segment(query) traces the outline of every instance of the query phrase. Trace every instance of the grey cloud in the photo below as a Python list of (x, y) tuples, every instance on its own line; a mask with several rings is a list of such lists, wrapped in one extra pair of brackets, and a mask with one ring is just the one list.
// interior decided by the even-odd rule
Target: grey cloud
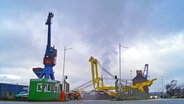
[[(78, 5), (77, 4), (73, 7), (74, 13), (75, 25), (74, 23), (76, 29), (84, 31), (83, 34), (80, 34), (83, 40), (81, 41), (85, 41), (91, 48), (94, 53), (100, 54), (102, 58), (103, 56), (104, 65), (107, 66), (110, 64), (110, 60), (112, 59), (108, 58), (113, 54), (117, 54), (115, 49), (117, 48), (119, 43), (124, 43), (129, 44), (133, 38), (136, 38), (139, 32), (140, 31), (144, 31), (144, 29), (146, 30), (148, 19), (152, 10), (152, 6), (157, 5), (155, 4), (151, 4), (152, 2), (121, 1), (116, 1), (116, 2), (108, 0), (109, 1), (105, 1), (101, 0), (103, 1), (91, 1), (84, 5), (85, 3)], [(144, 35), (140, 37), (144, 38)]]
[[(23, 24), (21, 25), (14, 25), (22, 28), (21, 29), (13, 28), (17, 31), (11, 31), (7, 30), (3, 31), (0, 31), (1, 35), (0, 36), (1, 39), (0, 44), (1, 49), (0, 52), (0, 56), (3, 60), (0, 61), (1, 64), (0, 67), (4, 66), (5, 67), (35, 67), (35, 64), (39, 63), (39, 65), (42, 65), (42, 58), (45, 50), (46, 30), (44, 32), (44, 23), (46, 19), (48, 11), (53, 11), (55, 15), (53, 23), (53, 36), (52, 40), (57, 49), (58, 49), (59, 55), (62, 55), (64, 45), (75, 46), (70, 54), (74, 54), (75, 58), (81, 58), (79, 59), (75, 59), (69, 55), (67, 56), (68, 60), (67, 61), (69, 65), (73, 65), (73, 70), (76, 68), (79, 70), (91, 70), (86, 68), (86, 66), (90, 66), (86, 57), (92, 55), (96, 58), (108, 69), (110, 69), (113, 60), (113, 64), (118, 64), (118, 59), (116, 59), (118, 56), (118, 44), (121, 43), (131, 48), (133, 46), (140, 43), (141, 45), (153, 42), (156, 37), (159, 40), (159, 38), (164, 39), (168, 34), (166, 33), (181, 31), (183, 30), (183, 23), (182, 2), (179, 6), (179, 8), (170, 6), (173, 4), (169, 0), (165, 1), (155, 0), (141, 0), (137, 1), (133, 0), (77, 0), (50, 1), (51, 0), (39, 1), (36, 0), (32, 1), (24, 1), (16, 0), (13, 2), (3, 4), (5, 5), (9, 5), (13, 8), (9, 9), (1, 9), (0, 13), (4, 14), (0, 18), (5, 18), (1, 21), (5, 21), (12, 18), (13, 22), (18, 20), (17, 24)], [(79, 47), (87, 48), (84, 53), (80, 53), (80, 49), (76, 46), (81, 44), (86, 44)], [(171, 59), (167, 55), (163, 57), (167, 60)], [(153, 49), (160, 49), (155, 46), (149, 46)], [(58, 62), (60, 66), (56, 68), (62, 67), (61, 62)], [(26, 22), (29, 21), (26, 25), (22, 22)], [(74, 62), (77, 66), (79, 67), (74, 67)], [(34, 18), (34, 16), (38, 16), (38, 18)], [(17, 60), (21, 62), (17, 64)], [(179, 63), (182, 60), (178, 60)], [(41, 33), (40, 29), (43, 30)], [(178, 1), (175, 5), (179, 3)], [(59, 79), (61, 77), (58, 75)], [(86, 60), (86, 63), (83, 62)], [(79, 79), (75, 79), (76, 81)]]

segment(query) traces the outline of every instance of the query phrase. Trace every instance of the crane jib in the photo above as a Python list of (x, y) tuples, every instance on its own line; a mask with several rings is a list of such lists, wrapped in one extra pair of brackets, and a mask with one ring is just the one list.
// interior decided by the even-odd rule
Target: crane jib
[(48, 32), (47, 45), (46, 50), (45, 57), (51, 57), (51, 48), (52, 50), (51, 43), (51, 20), (54, 16), (53, 13), (49, 13), (47, 21), (45, 24), (48, 25)]

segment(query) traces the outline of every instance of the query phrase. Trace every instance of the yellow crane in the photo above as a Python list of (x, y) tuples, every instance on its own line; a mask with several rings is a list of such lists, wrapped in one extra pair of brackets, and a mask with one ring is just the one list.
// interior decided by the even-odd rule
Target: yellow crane
[(97, 66), (98, 62), (98, 61), (92, 57), (90, 57), (89, 62), (91, 62), (92, 77), (92, 81), (94, 89), (95, 90), (106, 91), (111, 90), (115, 90), (115, 86), (104, 86), (103, 78), (99, 77), (98, 72), (98, 64)]
[[(115, 86), (105, 86), (103, 80), (103, 78), (99, 77), (98, 72), (98, 60), (94, 58), (91, 56), (89, 60), (89, 61), (91, 64), (92, 77), (92, 81), (94, 89), (95, 90), (100, 91), (104, 91), (115, 90)], [(146, 82), (139, 83), (135, 85), (129, 86), (127, 86), (123, 87), (121, 91), (126, 91), (126, 88), (131, 87), (129, 88), (137, 89), (143, 92), (145, 92), (144, 89), (145, 86), (151, 86), (154, 80), (155, 82), (156, 78), (153, 78), (155, 79), (144, 81)], [(107, 93), (111, 96), (115, 96), (115, 92), (113, 93)]]
[(137, 85), (130, 86), (130, 88), (134, 88), (140, 90), (140, 91), (145, 92), (144, 89), (145, 86), (151, 86), (153, 82), (153, 81), (157, 80), (157, 78), (153, 78), (155, 79), (145, 81), (145, 82), (135, 84)]

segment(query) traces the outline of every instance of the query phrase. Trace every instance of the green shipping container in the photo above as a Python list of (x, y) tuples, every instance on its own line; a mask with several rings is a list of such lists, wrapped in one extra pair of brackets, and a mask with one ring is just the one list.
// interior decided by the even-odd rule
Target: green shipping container
[(30, 83), (29, 92), (28, 100), (35, 101), (56, 101), (60, 99), (60, 81), (52, 80), (48, 80), (44, 78), (42, 79), (30, 79)]

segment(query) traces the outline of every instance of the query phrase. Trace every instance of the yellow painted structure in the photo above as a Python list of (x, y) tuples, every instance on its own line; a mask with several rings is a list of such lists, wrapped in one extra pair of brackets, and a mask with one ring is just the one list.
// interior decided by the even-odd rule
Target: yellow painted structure
[(92, 76), (92, 81), (94, 89), (95, 90), (97, 90), (104, 91), (102, 90), (106, 91), (111, 90), (115, 90), (115, 86), (104, 86), (103, 78), (100, 78), (98, 74), (98, 64), (97, 66), (98, 61), (92, 57), (90, 57), (89, 62), (91, 62), (91, 66)]
[(143, 88), (146, 86), (151, 86), (153, 82), (153, 81), (157, 80), (155, 77), (154, 79), (145, 81), (146, 82), (139, 83), (135, 85), (129, 87), (134, 88), (135, 88), (143, 92), (145, 92)]
[[(115, 86), (105, 86), (103, 80), (103, 78), (99, 77), (98, 72), (98, 63), (97, 59), (96, 59), (91, 56), (89, 60), (89, 61), (91, 64), (92, 77), (92, 81), (94, 89), (95, 90), (100, 91), (104, 91), (115, 90)], [(140, 91), (144, 92), (144, 89), (142, 89), (146, 86), (151, 86), (154, 80), (155, 82), (156, 78), (153, 78), (155, 79), (145, 81), (145, 82), (140, 83), (135, 85), (129, 86), (124, 86), (121, 91), (125, 92), (126, 90), (127, 92), (127, 88), (131, 88), (140, 90)], [(114, 92), (108, 93), (110, 96), (115, 96), (116, 93)]]

